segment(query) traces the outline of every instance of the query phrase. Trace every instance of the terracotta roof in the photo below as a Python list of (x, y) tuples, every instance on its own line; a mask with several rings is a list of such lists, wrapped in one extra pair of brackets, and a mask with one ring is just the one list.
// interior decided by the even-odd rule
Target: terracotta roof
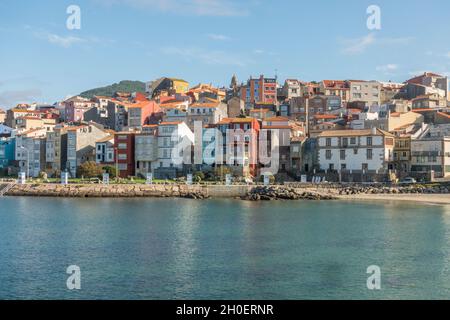
[(253, 118), (225, 118), (223, 119), (216, 124), (223, 124), (240, 123), (250, 123), (256, 120)]
[(450, 118), (450, 115), (446, 113), (442, 112), (437, 112), (438, 115), (445, 117)]
[[(365, 136), (374, 135), (372, 131), (371, 129), (365, 129), (361, 130), (332, 130), (324, 131), (318, 135), (320, 136), (318, 137), (329, 137), (350, 136)], [(394, 136), (388, 132), (385, 131), (380, 129), (376, 129), (376, 133), (375, 135), (383, 135)]]
[(349, 90), (350, 88), (348, 86), (346, 81), (342, 80), (323, 80), (322, 82), (325, 88), (328, 89), (340, 89)]
[(218, 102), (206, 103), (195, 103), (189, 106), (189, 108), (215, 108), (219, 106), (220, 102), (216, 101)]
[(29, 116), (25, 116), (23, 117), (18, 117), (17, 119), (33, 120), (43, 120), (42, 118)]
[(183, 123), (183, 121), (176, 121), (172, 122), (163, 122), (159, 124), (160, 126), (169, 125), (178, 125)]
[(103, 138), (96, 141), (96, 143), (102, 143), (107, 142), (114, 139), (114, 135), (110, 135), (108, 136), (107, 136)]
[(412, 109), (412, 112), (434, 112), (437, 111), (432, 108), (418, 108), (416, 109)]
[(289, 119), (285, 117), (269, 117), (271, 118), (267, 118), (263, 121), (278, 122), (282, 122), (289, 121)]
[(291, 129), (291, 126), (287, 125), (263, 125), (262, 128), (265, 129)]
[(317, 114), (313, 116), (315, 117), (313, 118), (318, 119), (336, 119), (339, 117), (335, 115), (325, 114)]

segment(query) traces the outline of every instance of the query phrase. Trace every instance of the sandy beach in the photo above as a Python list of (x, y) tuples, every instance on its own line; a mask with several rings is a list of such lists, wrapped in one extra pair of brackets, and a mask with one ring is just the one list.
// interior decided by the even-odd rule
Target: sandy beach
[(372, 201), (403, 201), (423, 203), (437, 204), (450, 205), (450, 194), (359, 194), (355, 195), (340, 195), (336, 197), (342, 200), (365, 201), (363, 200)]

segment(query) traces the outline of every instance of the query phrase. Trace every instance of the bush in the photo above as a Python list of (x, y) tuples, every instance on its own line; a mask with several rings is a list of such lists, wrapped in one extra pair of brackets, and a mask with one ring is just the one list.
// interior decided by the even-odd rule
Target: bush
[(117, 174), (117, 171), (115, 166), (105, 166), (101, 169), (106, 173), (110, 175), (108, 176), (112, 179), (116, 178)]
[(77, 171), (78, 177), (91, 178), (101, 178), (103, 174), (103, 170), (101, 166), (97, 165), (97, 163), (92, 161), (88, 161), (80, 165)]
[(194, 182), (198, 182), (197, 183), (201, 182), (205, 180), (205, 174), (203, 172), (199, 171), (195, 173), (194, 172), (193, 178)]

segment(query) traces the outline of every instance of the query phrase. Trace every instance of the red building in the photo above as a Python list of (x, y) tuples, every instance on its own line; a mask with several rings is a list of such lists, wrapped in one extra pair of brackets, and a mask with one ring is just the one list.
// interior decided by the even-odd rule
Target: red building
[(141, 129), (145, 125), (155, 123), (162, 118), (162, 113), (159, 104), (154, 101), (146, 100), (147, 101), (142, 101), (135, 103), (127, 105), (128, 107), (128, 127), (136, 129)]
[(116, 167), (118, 170), (118, 175), (122, 178), (126, 178), (130, 176), (135, 176), (135, 133), (129, 132), (119, 132), (114, 135), (114, 144)]
[(241, 176), (256, 176), (258, 172), (258, 144), (259, 134), (261, 127), (259, 121), (253, 118), (225, 118), (217, 124), (217, 128), (221, 132), (222, 136), (223, 147), (222, 162), (231, 169), (234, 174)]
[(277, 78), (265, 78), (262, 74), (259, 78), (255, 79), (251, 78), (248, 80), (247, 85), (241, 87), (241, 98), (247, 105), (256, 104), (275, 104), (277, 101)]

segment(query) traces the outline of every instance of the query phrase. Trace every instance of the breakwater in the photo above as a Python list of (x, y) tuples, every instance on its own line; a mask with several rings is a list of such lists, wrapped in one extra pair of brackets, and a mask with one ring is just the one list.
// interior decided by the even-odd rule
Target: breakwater
[[(112, 184), (108, 185), (98, 184), (70, 184), (66, 185), (46, 183), (34, 184), (30, 183), (25, 185), (16, 184), (8, 187), (3, 195), (10, 196), (58, 197), (91, 198), (117, 198), (140, 197), (155, 197), (162, 198), (166, 197), (199, 199), (218, 198), (237, 198), (256, 201), (261, 200), (330, 200), (345, 196), (369, 195), (422, 194), (450, 194), (450, 184), (419, 185), (401, 186), (371, 185), (350, 185), (328, 184), (315, 185), (307, 184), (292, 184), (266, 187), (250, 185), (204, 185), (196, 184), (192, 185), (178, 184), (155, 184), (151, 185), (139, 184)], [(0, 184), (0, 190), (4, 190), (7, 184)]]

